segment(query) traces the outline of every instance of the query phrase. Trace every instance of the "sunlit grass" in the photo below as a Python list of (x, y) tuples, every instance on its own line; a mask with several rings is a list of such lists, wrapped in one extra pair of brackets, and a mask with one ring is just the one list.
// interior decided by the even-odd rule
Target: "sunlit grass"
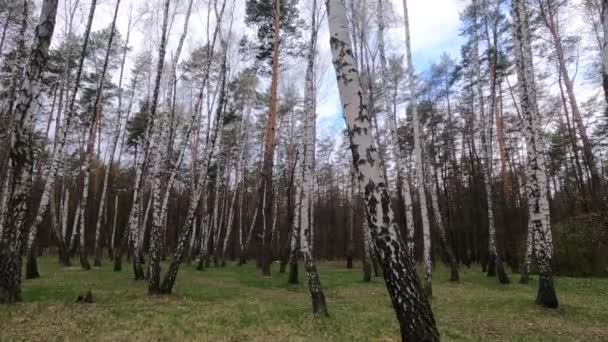
[[(129, 266), (125, 264), (122, 272), (113, 272), (107, 260), (102, 267), (86, 272), (77, 267), (61, 268), (54, 258), (39, 258), (42, 279), (24, 280), (23, 289), (24, 303), (0, 307), (0, 340), (65, 340), (70, 341), (93, 340), (121, 341), (148, 340), (311, 341), (398, 340), (399, 331), (386, 290), (380, 278), (376, 278), (370, 283), (363, 283), (360, 268), (346, 270), (341, 263), (324, 263), (319, 268), (330, 312), (330, 318), (316, 317), (312, 314), (304, 274), (300, 274), (301, 286), (287, 286), (285, 274), (278, 274), (278, 266), (273, 267), (273, 278), (260, 277), (252, 264), (241, 267), (212, 268), (196, 272), (194, 265), (182, 267), (172, 297), (148, 297), (146, 290), (147, 282), (133, 282)], [(479, 267), (461, 270), (461, 281), (458, 285), (448, 282), (448, 271), (439, 266), (434, 275), (434, 296), (432, 303), (437, 323), (444, 341), (459, 340), (490, 341), (608, 341), (608, 279), (559, 278), (555, 280), (561, 307), (556, 310), (544, 309), (534, 304), (536, 280), (527, 285), (513, 284), (505, 286), (481, 273)], [(88, 290), (93, 292), (96, 304), (75, 304), (76, 298)], [(515, 284), (519, 276), (512, 275), (512, 280)]]

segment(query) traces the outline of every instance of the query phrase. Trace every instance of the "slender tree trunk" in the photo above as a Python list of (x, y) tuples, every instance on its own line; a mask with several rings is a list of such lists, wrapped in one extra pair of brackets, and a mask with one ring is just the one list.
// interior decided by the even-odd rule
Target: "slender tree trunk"
[(601, 19), (603, 31), (602, 52), (602, 81), (604, 92), (605, 100), (607, 107), (605, 114), (608, 117), (608, 0), (602, 0), (601, 15)]
[(408, 72), (408, 81), (410, 97), (410, 105), (412, 113), (414, 130), (414, 147), (416, 176), (417, 180), (423, 230), (423, 260), (425, 279), (425, 289), (430, 298), (432, 295), (432, 286), (431, 282), (432, 274), (430, 225), (429, 221), (424, 179), (422, 152), (421, 124), (418, 116), (417, 101), (417, 97), (415, 83), (415, 76), (411, 52), (409, 22), (407, 6), (407, 1), (403, 0), (405, 28), (406, 32), (406, 49)]
[(431, 153), (431, 161), (429, 162), (428, 169), (430, 174), (428, 178), (428, 188), (431, 195), (431, 203), (440, 239), (441, 247), (447, 257), (450, 270), (450, 281), (455, 282), (459, 281), (458, 265), (451, 245), (447, 235), (443, 221), (442, 212), (439, 203), (438, 195), (439, 189), (437, 185), (437, 172), (436, 170), (434, 153)]
[(311, 189), (314, 178), (315, 166), (311, 157), (314, 150), (314, 143), (315, 139), (313, 131), (313, 121), (315, 120), (314, 97), (314, 87), (313, 83), (317, 42), (318, 27), (317, 22), (317, 0), (313, 0), (312, 5), (312, 11), (311, 34), (309, 46), (305, 86), (304, 121), (304, 145), (301, 171), (302, 173), (302, 186), (298, 195), (298, 188), (295, 193), (299, 198), (300, 203), (299, 207), (300, 211), (299, 219), (300, 239), (300, 247), (304, 262), (304, 267), (307, 273), (308, 279), (308, 286), (311, 297), (313, 313), (328, 316), (328, 312), (323, 290), (318, 273), (309, 244), (311, 240), (310, 235), (313, 226), (311, 220), (312, 193)]
[[(116, 20), (121, 0), (117, 0), (112, 23), (102, 71), (94, 104), (93, 117), (89, 140), (89, 144), (93, 147), (95, 135), (96, 122), (99, 130), (99, 140), (101, 137), (102, 94), (104, 84), (115, 32)], [(105, 205), (105, 196), (107, 181), (104, 176), (104, 183), (102, 193), (102, 197), (98, 211), (95, 228), (94, 263), (95, 266), (101, 266), (101, 256), (102, 252), (101, 239), (101, 221), (103, 216)], [(85, 177), (90, 177), (90, 171), (93, 167), (93, 149), (88, 150), (88, 165)], [(88, 187), (85, 186), (83, 198), (88, 199)], [(113, 161), (110, 161), (105, 173), (108, 174)], [(113, 150), (109, 160), (113, 159)], [(84, 207), (87, 208), (87, 203), (83, 203)], [(89, 182), (85, 180), (85, 185)], [(120, 117), (117, 121), (120, 122)]]
[[(187, 214), (179, 234), (175, 252), (168, 270), (164, 277), (160, 290), (162, 294), (170, 294), (174, 285), (180, 265), (185, 255), (187, 244), (190, 238), (191, 228), (203, 193), (206, 189), (207, 177), (207, 173), (211, 160), (214, 156), (214, 153), (205, 154), (206, 155), (201, 174), (199, 177), (197, 186), (195, 188), (196, 190), (191, 199)], [(216, 112), (216, 124), (208, 144), (205, 148), (211, 147), (211, 151), (215, 151), (216, 140), (220, 140), (223, 126), (225, 110), (221, 110), (222, 105), (220, 100), (220, 108)], [(224, 72), (222, 73), (226, 78), (226, 50), (227, 42), (222, 41), (222, 68)], [(224, 0), (219, 14), (216, 9), (217, 22), (221, 23), (226, 3)], [(214, 34), (212, 47), (215, 45), (215, 39), (218, 33), (219, 23)], [(205, 231), (201, 228), (201, 237)]]
[[(575, 125), (581, 138), (583, 149), (583, 155), (585, 163), (591, 175), (591, 182), (590, 187), (594, 205), (600, 208), (604, 207), (603, 186), (592, 146), (587, 133), (577, 101), (574, 89), (574, 80), (570, 78), (566, 62), (566, 57), (564, 53), (559, 25), (557, 15), (557, 10), (552, 1), (540, 0), (539, 3), (540, 14), (552, 37), (563, 82), (565, 86)], [(602, 62), (604, 63), (604, 57)]]
[(477, 1), (473, 0), (474, 13), (473, 46), (473, 60), (475, 72), (476, 85), (476, 96), (479, 102), (479, 109), (481, 124), (481, 143), (484, 155), (483, 158), (483, 182), (486, 195), (486, 199), (488, 223), (488, 253), (489, 259), (488, 276), (495, 276), (498, 271), (499, 281), (503, 284), (509, 283), (509, 279), (505, 272), (501, 257), (497, 250), (496, 241), (496, 234), (494, 214), (494, 207), (492, 185), (492, 136), (491, 115), (488, 115), (485, 110), (483, 87), (481, 73), (481, 64), (479, 58), (479, 32), (477, 10)]
[(390, 78), (386, 56), (384, 39), (385, 19), (383, 0), (378, 0), (377, 20), (378, 24), (378, 47), (382, 72), (383, 87), (382, 92), (382, 103), (387, 115), (387, 121), (390, 133), (388, 147), (397, 173), (398, 193), (399, 197), (403, 199), (406, 218), (407, 245), (412, 259), (414, 256), (414, 231), (413, 208), (409, 182), (405, 168), (406, 160), (406, 151), (402, 148), (399, 142), (397, 130), (398, 131), (396, 113), (393, 108), (389, 103), (390, 84), (389, 80)]
[(390, 204), (390, 198), (381, 166), (378, 162), (378, 153), (372, 142), (370, 134), (371, 122), (367, 107), (361, 96), (361, 84), (352, 51), (345, 11), (339, 0), (326, 1), (330, 35), (330, 43), (335, 71), (353, 156), (353, 164), (360, 182), (365, 185), (365, 199), (367, 216), (375, 246), (388, 290), (400, 324), (402, 341), (438, 341), (439, 335), (428, 299), (423, 290), (414, 266), (394, 221), (394, 214)]
[[(106, 200), (109, 186), (111, 170), (114, 162), (114, 157), (117, 147), (122, 125), (122, 97), (123, 93), (122, 84), (130, 34), (131, 22), (128, 23), (127, 34), (124, 47), (120, 70), (118, 97), (118, 116), (115, 125), (115, 131), (111, 145), (109, 149), (110, 153), (108, 164), (105, 169), (102, 188), (100, 201), (95, 228), (95, 255), (94, 266), (101, 266), (102, 251), (100, 234), (101, 232), (101, 218), (106, 206)], [(110, 37), (108, 44), (108, 48), (104, 64), (106, 64), (112, 44), (116, 23), (116, 19), (120, 5), (120, 0), (117, 0), (115, 10)], [(103, 80), (101, 82), (103, 85)]]

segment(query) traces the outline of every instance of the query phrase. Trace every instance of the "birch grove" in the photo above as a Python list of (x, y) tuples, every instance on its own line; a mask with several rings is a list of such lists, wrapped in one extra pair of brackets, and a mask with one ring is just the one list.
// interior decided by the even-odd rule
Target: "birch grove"
[[(381, 0), (160, 0), (154, 1), (0, 0), (0, 159), (5, 164), (0, 170), (0, 304), (24, 301), (25, 307), (9, 314), (11, 322), (28, 323), (19, 316), (28, 305), (49, 300), (57, 293), (80, 304), (98, 301), (90, 310), (103, 308), (122, 296), (152, 296), (169, 310), (179, 301), (239, 292), (222, 304), (216, 319), (204, 320), (211, 339), (223, 314), (235, 308), (266, 318), (274, 304), (284, 305), (291, 318), (309, 307), (315, 317), (299, 338), (372, 338), (397, 333), (397, 325), (368, 330), (361, 336), (339, 329), (327, 333), (325, 316), (365, 318), (370, 326), (385, 318), (364, 300), (390, 300), (403, 341), (434, 341), (450, 338), (456, 322), (447, 316), (463, 297), (487, 302), (476, 290), (482, 278), (486, 295), (497, 289), (518, 295), (536, 289), (536, 300), (519, 303), (518, 309), (541, 318), (554, 313), (549, 309), (573, 307), (568, 284), (578, 277), (603, 277), (608, 267), (604, 252), (608, 166), (608, 0), (446, 0), (436, 4)], [(105, 286), (124, 286), (125, 279), (138, 282), (107, 296)], [(254, 331), (271, 340), (291, 319), (275, 331)], [(513, 303), (510, 298), (491, 308), (499, 313)], [(77, 270), (68, 286), (55, 281)], [(481, 308), (470, 323), (483, 322), (485, 309)], [(467, 338), (488, 338), (475, 332), (461, 332)], [(174, 300), (157, 299), (176, 293)]]

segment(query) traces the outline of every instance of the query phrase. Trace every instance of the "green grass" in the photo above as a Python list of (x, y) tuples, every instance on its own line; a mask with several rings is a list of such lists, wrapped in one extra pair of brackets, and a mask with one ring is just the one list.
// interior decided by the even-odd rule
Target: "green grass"
[[(342, 264), (325, 263), (320, 266), (320, 275), (324, 286), (330, 314), (329, 318), (316, 317), (312, 314), (306, 285), (286, 286), (286, 274), (273, 273), (272, 279), (260, 277), (252, 264), (242, 267), (211, 268), (201, 272), (190, 266), (182, 266), (173, 295), (164, 297), (149, 297), (146, 293), (146, 282), (133, 282), (130, 267), (125, 262), (122, 272), (113, 272), (107, 260), (102, 267), (86, 272), (77, 267), (60, 268), (54, 258), (39, 258), (41, 279), (23, 281), (23, 302), (13, 306), (0, 306), (0, 340), (43, 340), (81, 341), (88, 340), (123, 341), (143, 340), (264, 341), (308, 341), (397, 340), (399, 336), (398, 326), (383, 282), (377, 277), (370, 283), (362, 283), (360, 269), (346, 270)], [(495, 278), (487, 278), (476, 268), (461, 270), (461, 283), (449, 284), (447, 270), (439, 267), (434, 274), (434, 296), (432, 304), (439, 330), (444, 341), (608, 341), (608, 279), (557, 278), (555, 282), (561, 306), (556, 310), (544, 309), (534, 304), (537, 283), (534, 279), (529, 285), (512, 284), (502, 287)], [(91, 288), (96, 304), (75, 304), (76, 297)], [(516, 282), (519, 276), (513, 275), (511, 280)], [(300, 273), (301, 282), (306, 279)]]

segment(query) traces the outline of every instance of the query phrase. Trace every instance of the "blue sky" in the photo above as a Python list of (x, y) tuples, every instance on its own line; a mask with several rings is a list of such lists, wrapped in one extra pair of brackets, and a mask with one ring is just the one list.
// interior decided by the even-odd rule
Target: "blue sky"
[[(454, 0), (409, 1), (408, 4), (413, 55), (414, 62), (417, 73), (423, 73), (428, 70), (430, 64), (438, 60), (441, 55), (445, 52), (457, 59), (462, 41), (460, 35), (460, 13), (464, 6), (464, 1)], [(318, 100), (318, 107), (317, 132), (319, 138), (329, 135), (334, 135), (337, 139), (344, 125), (333, 69), (320, 67), (325, 71), (322, 77), (320, 93)], [(388, 30), (386, 37), (388, 54), (405, 54), (405, 36), (402, 18), (403, 13), (402, 0), (392, 0), (393, 9), (399, 17), (399, 21), (393, 24)], [(321, 64), (330, 63), (330, 58), (327, 46), (323, 43), (327, 36), (320, 34), (320, 46)], [(405, 114), (398, 113), (399, 117)]]

